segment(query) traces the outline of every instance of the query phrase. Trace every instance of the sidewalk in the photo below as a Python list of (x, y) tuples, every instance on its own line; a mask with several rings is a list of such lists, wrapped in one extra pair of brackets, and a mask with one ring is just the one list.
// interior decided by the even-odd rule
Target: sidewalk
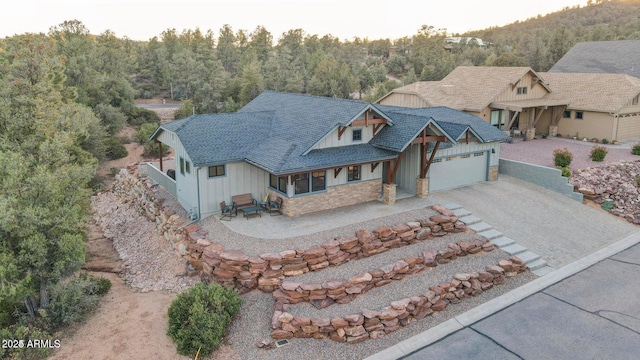
[(367, 358), (371, 360), (384, 359), (414, 359), (437, 358), (462, 359), (527, 359), (531, 358), (554, 359), (636, 359), (640, 350), (640, 309), (638, 305), (640, 293), (636, 280), (640, 275), (640, 231), (596, 252), (437, 326)]

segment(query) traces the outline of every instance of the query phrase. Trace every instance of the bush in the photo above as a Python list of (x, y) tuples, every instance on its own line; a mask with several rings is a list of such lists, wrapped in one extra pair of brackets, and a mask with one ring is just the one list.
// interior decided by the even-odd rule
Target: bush
[(558, 149), (554, 150), (553, 154), (554, 158), (554, 162), (556, 167), (568, 167), (570, 164), (572, 160), (573, 154), (566, 148), (563, 149)]
[(48, 341), (49, 347), (60, 347), (60, 341), (53, 340), (50, 333), (46, 331), (29, 325), (16, 324), (4, 329), (0, 329), (0, 338), (7, 340), (15, 340), (22, 341), (23, 347), (0, 348), (0, 358), (28, 360), (26, 359), (44, 359), (51, 355), (51, 350), (48, 346), (36, 347), (32, 346), (28, 347), (29, 341), (37, 340), (40, 341)]
[(200, 283), (190, 289), (178, 295), (168, 309), (169, 326), (167, 334), (177, 345), (179, 353), (185, 355), (194, 355), (199, 351), (202, 355), (206, 356), (219, 347), (228, 326), (240, 310), (241, 299), (235, 290), (226, 288), (216, 284), (207, 285)]
[(128, 118), (128, 124), (135, 126), (139, 126), (146, 123), (152, 123), (159, 124), (161, 119), (159, 115), (155, 112), (150, 110), (138, 107), (131, 107), (127, 114)]
[(606, 148), (601, 146), (595, 145), (592, 149), (590, 155), (591, 159), (596, 162), (602, 162), (605, 158), (605, 157), (608, 152)]
[(602, 140), (602, 144), (609, 144), (609, 143), (608, 139), (604, 138)]
[(127, 156), (128, 152), (125, 146), (118, 140), (115, 138), (111, 137), (106, 140), (107, 149), (106, 152), (106, 157), (110, 160), (114, 160), (122, 158)]
[(570, 167), (566, 167), (556, 166), (556, 168), (561, 170), (562, 172), (562, 176), (567, 178), (571, 177), (572, 174), (569, 168)]
[[(141, 126), (134, 136), (135, 141), (141, 144), (144, 144), (143, 152), (142, 156), (151, 156), (157, 154), (157, 144), (153, 141), (148, 139), (155, 131), (158, 127), (160, 123), (146, 123)], [(169, 146), (162, 144), (162, 153), (167, 154), (169, 150)]]
[(640, 155), (640, 143), (639, 143), (632, 145), (631, 153), (634, 155)]
[(100, 297), (106, 293), (111, 287), (111, 282), (107, 279), (100, 279), (85, 273), (83, 273), (78, 276), (68, 281), (64, 281), (57, 284), (52, 288), (50, 296), (51, 296), (50, 307), (47, 314), (51, 328), (54, 331), (64, 326), (83, 320), (85, 316), (95, 308)]

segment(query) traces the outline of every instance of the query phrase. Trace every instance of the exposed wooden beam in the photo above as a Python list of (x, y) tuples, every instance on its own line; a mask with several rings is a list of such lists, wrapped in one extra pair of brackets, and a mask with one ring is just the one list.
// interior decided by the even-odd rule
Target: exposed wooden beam
[(338, 174), (341, 172), (342, 168), (335, 168), (334, 171), (334, 178), (337, 178)]
[(427, 163), (422, 169), (421, 174), (420, 173), (422, 179), (426, 178), (426, 174), (427, 174), (432, 163), (436, 153), (440, 144), (440, 141), (437, 141), (435, 145), (430, 157)]
[(426, 166), (426, 153), (427, 147), (425, 143), (421, 143), (420, 146), (420, 179), (424, 179), (426, 175), (424, 173), (423, 175), (423, 170)]
[(465, 133), (465, 141), (467, 145), (469, 142), (469, 135), (470, 129), (467, 129)]
[(396, 174), (401, 162), (404, 152), (403, 152), (401, 153), (400, 153), (396, 160), (391, 160), (390, 167), (388, 170), (387, 175), (387, 184), (391, 184), (395, 178)]
[(446, 137), (444, 136), (438, 136), (432, 135), (430, 136), (424, 136), (426, 137), (419, 136), (411, 142), (413, 143), (411, 144), (420, 144), (424, 142), (434, 142), (432, 141), (446, 142)]
[(374, 172), (377, 167), (380, 163), (381, 162), (375, 162), (377, 163), (372, 163), (371, 166), (371, 172)]
[(351, 126), (361, 126), (371, 124), (386, 124), (388, 123), (386, 119), (378, 118), (374, 118), (372, 119), (362, 119), (353, 121), (350, 125)]
[(535, 118), (534, 120), (531, 128), (535, 129), (536, 126), (542, 114), (547, 108), (545, 105), (544, 107), (542, 107), (534, 109)]
[(511, 127), (515, 121), (516, 118), (520, 112), (521, 111), (514, 111), (514, 114), (508, 122), (505, 127), (506, 132), (507, 131), (510, 131)]
[(163, 160), (162, 143), (156, 139), (154, 139), (154, 142), (158, 144), (159, 160), (160, 172), (163, 172)]
[(374, 124), (373, 127), (373, 136), (375, 136), (378, 131), (384, 124), (380, 123), (381, 124)]
[(338, 130), (338, 140), (340, 140), (342, 135), (343, 135), (347, 128), (348, 127), (340, 126)]

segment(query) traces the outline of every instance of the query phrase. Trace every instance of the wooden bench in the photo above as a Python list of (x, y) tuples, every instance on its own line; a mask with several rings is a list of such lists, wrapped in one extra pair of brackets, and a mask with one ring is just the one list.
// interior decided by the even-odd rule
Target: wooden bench
[(253, 207), (257, 206), (257, 202), (256, 200), (252, 198), (252, 194), (248, 193), (249, 194), (244, 194), (232, 196), (232, 202), (238, 210), (249, 207)]

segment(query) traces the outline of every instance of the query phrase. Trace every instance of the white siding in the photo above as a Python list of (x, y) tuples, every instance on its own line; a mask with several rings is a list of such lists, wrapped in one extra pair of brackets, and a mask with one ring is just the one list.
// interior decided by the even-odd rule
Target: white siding
[(267, 193), (267, 189), (269, 182), (269, 174), (265, 171), (254, 166), (243, 162), (225, 164), (225, 175), (217, 177), (208, 177), (208, 167), (202, 167), (199, 172), (201, 216), (203, 218), (220, 212), (219, 203), (225, 201), (230, 205), (232, 196), (242, 194), (251, 193), (254, 199), (261, 201), (262, 196)]
[[(177, 200), (188, 213), (194, 210), (197, 212), (198, 203), (197, 196), (197, 179), (196, 175), (197, 171), (180, 141), (176, 139), (173, 149), (175, 153), (176, 185)], [(183, 175), (180, 170), (180, 158), (182, 158), (190, 163), (190, 173), (185, 172)]]
[[(363, 126), (349, 127), (345, 130), (339, 140), (338, 137), (338, 129), (337, 129), (322, 140), (313, 148), (318, 149), (351, 145), (368, 143), (373, 137), (373, 125), (368, 125), (367, 127)], [(353, 141), (352, 138), (353, 130), (358, 130), (358, 129), (362, 130), (362, 140), (358, 141)], [(382, 130), (380, 128), (378, 131)]]
[[(335, 171), (334, 169), (327, 170), (326, 175), (326, 181), (327, 187), (342, 185), (349, 183), (353, 183), (347, 181), (348, 175), (348, 168), (344, 167), (340, 172), (337, 177), (334, 177)], [(371, 168), (371, 164), (365, 164), (361, 165), (361, 181), (365, 181), (377, 179), (382, 179), (382, 173), (383, 163), (381, 162), (372, 173)]]

